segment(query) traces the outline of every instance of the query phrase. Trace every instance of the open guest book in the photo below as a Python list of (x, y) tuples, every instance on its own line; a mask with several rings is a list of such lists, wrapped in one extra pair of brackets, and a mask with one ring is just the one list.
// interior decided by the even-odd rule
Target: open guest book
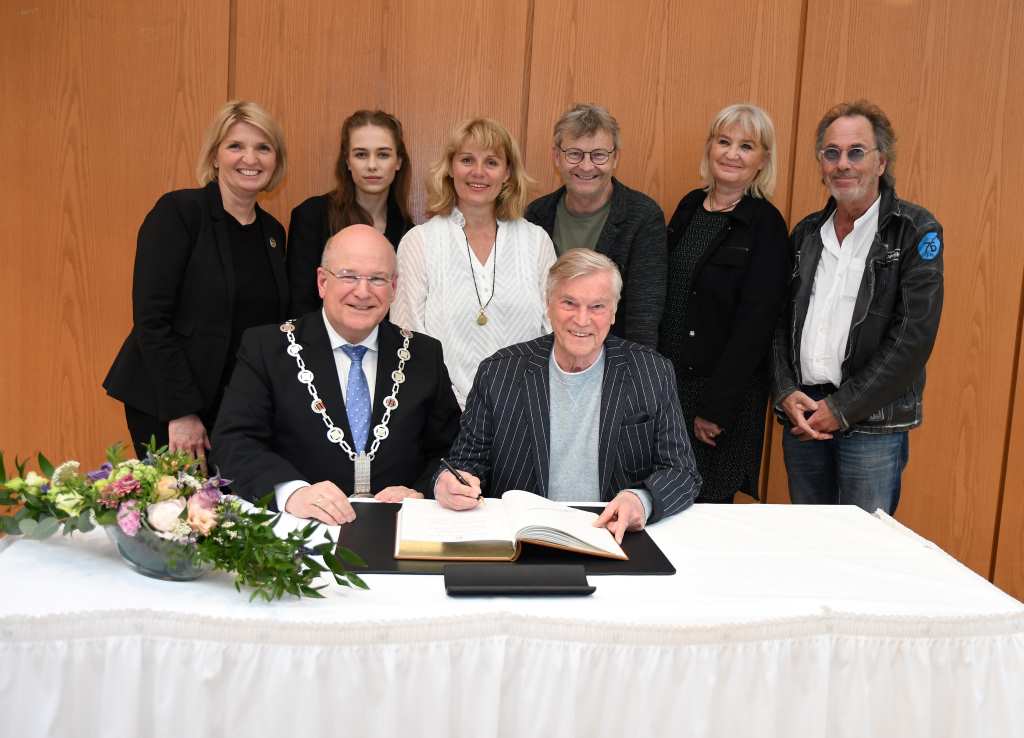
[(526, 491), (509, 490), (500, 499), (487, 498), (477, 508), (467, 511), (454, 511), (442, 508), (435, 500), (405, 499), (397, 517), (395, 551), (395, 559), (499, 561), (514, 561), (520, 554), (522, 543), (530, 543), (596, 556), (625, 560), (629, 559), (607, 529), (592, 526), (598, 514), (573, 508)]

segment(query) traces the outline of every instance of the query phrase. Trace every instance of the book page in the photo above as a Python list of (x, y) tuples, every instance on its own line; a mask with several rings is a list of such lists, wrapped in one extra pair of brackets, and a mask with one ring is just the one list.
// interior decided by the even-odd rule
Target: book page
[(625, 554), (607, 529), (594, 527), (593, 522), (599, 517), (596, 513), (572, 508), (562, 503), (550, 500), (522, 490), (510, 490), (501, 497), (506, 504), (508, 517), (517, 538), (541, 540), (570, 548), (592, 549), (625, 558)]
[(433, 499), (404, 499), (399, 517), (400, 527), (397, 537), (399, 541), (409, 541), (451, 543), (482, 541), (514, 541), (514, 531), (511, 527), (501, 500), (488, 499), (475, 509), (466, 511), (454, 511), (443, 508)]

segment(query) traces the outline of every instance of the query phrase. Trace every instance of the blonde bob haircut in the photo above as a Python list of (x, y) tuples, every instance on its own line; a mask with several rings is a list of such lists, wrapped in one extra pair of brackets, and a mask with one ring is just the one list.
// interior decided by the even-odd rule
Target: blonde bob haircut
[(616, 312), (623, 285), (622, 278), (616, 264), (606, 256), (590, 249), (582, 248), (573, 248), (566, 251), (557, 259), (548, 272), (545, 295), (546, 300), (550, 300), (552, 293), (563, 282), (601, 272), (609, 272), (612, 278), (613, 298), (612, 312)]
[(426, 181), (427, 198), (426, 211), (428, 216), (449, 215), (458, 202), (452, 176), (452, 159), (468, 143), (472, 143), (486, 150), (490, 150), (504, 157), (509, 167), (509, 179), (503, 184), (495, 203), (495, 217), (500, 220), (516, 220), (522, 217), (528, 201), (528, 193), (533, 181), (526, 173), (523, 159), (517, 143), (502, 124), (490, 118), (475, 118), (461, 122), (453, 129), (441, 157), (431, 165)]
[(712, 142), (725, 129), (738, 123), (748, 137), (763, 148), (766, 154), (764, 165), (747, 188), (747, 192), (755, 197), (768, 198), (773, 194), (776, 183), (776, 143), (774, 127), (770, 118), (764, 110), (753, 104), (742, 103), (727, 106), (717, 114), (711, 123), (698, 173), (706, 185), (705, 189), (710, 192), (714, 190), (714, 180), (710, 171), (710, 150)]
[(261, 131), (267, 138), (276, 155), (276, 167), (264, 191), (273, 190), (285, 175), (287, 158), (286, 148), (282, 129), (269, 113), (254, 101), (233, 100), (226, 103), (218, 112), (207, 130), (197, 164), (196, 173), (199, 183), (203, 186), (217, 179), (217, 171), (214, 165), (218, 148), (223, 142), (232, 126), (240, 122), (249, 124)]

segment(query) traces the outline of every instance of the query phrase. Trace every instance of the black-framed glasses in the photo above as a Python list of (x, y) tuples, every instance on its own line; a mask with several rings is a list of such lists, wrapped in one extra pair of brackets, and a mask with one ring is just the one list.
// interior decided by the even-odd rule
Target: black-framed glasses
[(345, 270), (340, 270), (336, 272), (330, 270), (325, 267), (320, 267), (327, 273), (339, 280), (343, 285), (354, 288), (359, 284), (359, 282), (365, 279), (369, 287), (376, 288), (383, 288), (389, 286), (392, 281), (392, 277), (388, 275), (374, 274), (376, 275), (361, 275)]
[(582, 162), (586, 156), (589, 156), (591, 162), (595, 165), (602, 165), (607, 163), (616, 149), (612, 148), (611, 150), (601, 149), (597, 149), (586, 151), (580, 149), (574, 148), (565, 149), (560, 146), (557, 146), (569, 164), (578, 164)]
[[(877, 147), (868, 149), (861, 146), (854, 146), (845, 150), (847, 160), (852, 164), (857, 164), (863, 161), (866, 155), (873, 151), (878, 151)], [(827, 146), (818, 151), (819, 157), (830, 164), (837, 164), (841, 160), (844, 150), (836, 146)]]

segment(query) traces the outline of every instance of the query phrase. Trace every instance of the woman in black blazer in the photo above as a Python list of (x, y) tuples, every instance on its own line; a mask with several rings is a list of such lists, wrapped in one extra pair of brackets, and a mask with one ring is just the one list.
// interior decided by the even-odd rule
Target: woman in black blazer
[(243, 331), (252, 326), (285, 320), (289, 298), (284, 256), (284, 227), (256, 204), (259, 193), (273, 188), (285, 176), (286, 150), (280, 127), (261, 106), (245, 101), (230, 101), (219, 112), (208, 130), (196, 171), (202, 188), (171, 191), (160, 198), (139, 229), (132, 293), (134, 323), (103, 384), (109, 395), (123, 402), (129, 431), (140, 459), (151, 436), (174, 451), (187, 451), (202, 460), (210, 446), (209, 437)]
[(769, 386), (768, 354), (775, 322), (784, 304), (790, 276), (789, 242), (785, 221), (777, 209), (765, 199), (773, 192), (775, 180), (775, 137), (772, 122), (765, 112), (754, 105), (732, 105), (722, 110), (712, 122), (699, 172), (707, 185), (686, 195), (680, 202), (668, 226), (669, 284), (658, 349), (675, 365), (680, 399), (703, 484), (697, 502), (731, 502), (737, 490), (756, 498)]
[(355, 224), (373, 225), (395, 248), (413, 224), (407, 212), (411, 171), (400, 122), (393, 116), (382, 111), (358, 110), (342, 123), (339, 155), (335, 167), (336, 187), (331, 192), (309, 198), (292, 210), (289, 231), (287, 262), (292, 301), (290, 313), (294, 318), (320, 308), (322, 304), (316, 287), (316, 273), (326, 241), (343, 228)]

